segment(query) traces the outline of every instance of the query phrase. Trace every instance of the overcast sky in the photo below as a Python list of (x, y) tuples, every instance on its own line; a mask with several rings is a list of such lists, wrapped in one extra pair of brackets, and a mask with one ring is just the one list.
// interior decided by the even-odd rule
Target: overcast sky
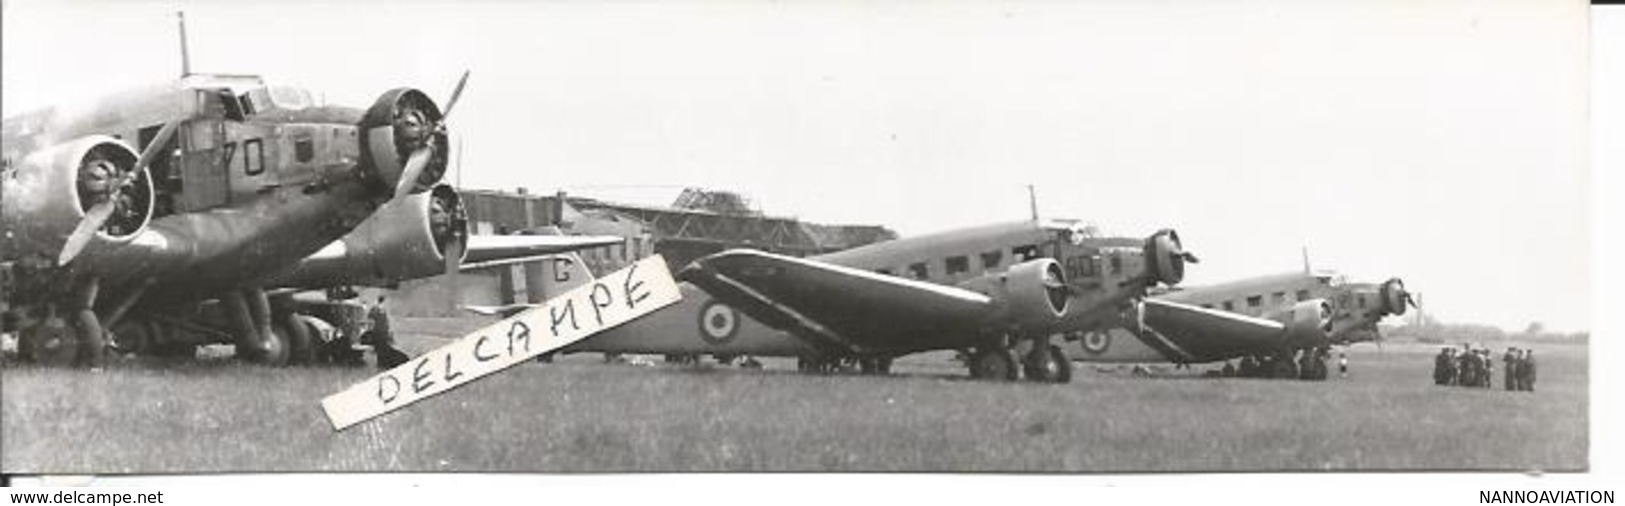
[(308, 87), (331, 102), (365, 106), (387, 88), (410, 84), (443, 101), (463, 68), (474, 72), (451, 127), (465, 142), (463, 183), (473, 188), (528, 188), (645, 203), (668, 203), (682, 185), (741, 191), (767, 213), (823, 222), (887, 225), (905, 235), (1027, 217), (1026, 184), (1036, 184), (1043, 215), (1085, 219), (1112, 233), (1140, 235), (1173, 226), (1204, 262), (1190, 271), (1189, 284), (1300, 269), (1300, 245), (1309, 247), (1314, 265), (1374, 281), (1400, 275), (1441, 320), (1485, 322), (1516, 330), (1535, 320), (1562, 331), (1590, 328), (1591, 224), (1587, 161), (1587, 35), (1584, 3), (1548, 1), (1180, 2), (810, 2), (520, 3), (102, 3), (5, 1), (3, 91), (6, 114), (179, 74), (173, 11), (185, 7), (196, 71), (252, 73)]

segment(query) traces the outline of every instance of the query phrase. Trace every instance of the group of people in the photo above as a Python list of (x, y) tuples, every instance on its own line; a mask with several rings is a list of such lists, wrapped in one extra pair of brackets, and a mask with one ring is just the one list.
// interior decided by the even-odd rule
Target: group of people
[[(1475, 349), (1465, 343), (1460, 350), (1454, 347), (1444, 347), (1436, 357), (1433, 375), (1436, 385), (1462, 386), (1478, 388), (1492, 388), (1495, 361), (1488, 347)], [(1536, 378), (1536, 363), (1532, 350), (1522, 350), (1510, 346), (1502, 356), (1504, 385), (1507, 391), (1533, 391)]]

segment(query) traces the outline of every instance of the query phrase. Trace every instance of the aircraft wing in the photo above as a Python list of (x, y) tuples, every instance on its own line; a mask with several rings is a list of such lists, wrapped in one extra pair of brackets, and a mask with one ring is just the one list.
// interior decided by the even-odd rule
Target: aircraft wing
[(1226, 359), (1260, 351), (1273, 350), (1280, 346), (1286, 331), (1285, 325), (1277, 321), (1148, 297), (1142, 302), (1137, 329), (1130, 328), (1148, 344), (1166, 356), (1188, 362), (1203, 362)]
[(732, 250), (699, 259), (678, 274), (678, 278), (696, 285), (723, 302), (776, 329), (788, 331), (822, 349), (839, 353), (900, 352), (972, 346), (978, 326), (994, 308), (994, 300), (978, 292), (869, 272), (827, 263), (750, 250)]
[(461, 268), (465, 270), (527, 262), (541, 259), (543, 257), (591, 248), (624, 243), (626, 238), (615, 236), (523, 235), (470, 235), (468, 239), (467, 252)]

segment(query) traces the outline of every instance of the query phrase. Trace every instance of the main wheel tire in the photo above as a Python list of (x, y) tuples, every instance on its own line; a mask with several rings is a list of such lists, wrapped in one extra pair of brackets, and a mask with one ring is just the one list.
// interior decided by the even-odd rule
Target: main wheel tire
[(78, 355), (79, 345), (73, 330), (60, 320), (54, 320), (24, 329), (20, 337), (19, 349), (27, 360), (44, 366), (65, 367), (73, 365)]
[(307, 323), (297, 313), (289, 313), (284, 317), (289, 333), (289, 365), (310, 365), (316, 362), (316, 341), (314, 337), (318, 331), (315, 327)]
[(153, 326), (145, 322), (137, 322), (127, 321), (121, 323), (113, 328), (108, 340), (108, 348), (112, 351), (123, 354), (144, 355), (150, 354), (155, 346), (157, 333)]
[(1060, 368), (1055, 379), (1055, 383), (1069, 383), (1073, 375), (1073, 364), (1058, 345), (1050, 345), (1049, 352)]
[(275, 367), (282, 367), (288, 365), (292, 350), (292, 336), (285, 324), (277, 323), (272, 325), (271, 332), (267, 335), (258, 336), (259, 340), (251, 349), (239, 345), (236, 350), (237, 356), (254, 364)]
[(973, 355), (970, 366), (972, 378), (999, 381), (1013, 381), (1017, 379), (1019, 374), (1013, 354), (1008, 349), (994, 348), (988, 348), (977, 352)]
[(1047, 348), (1035, 347), (1031, 352), (1027, 353), (1022, 362), (1023, 375), (1026, 380), (1034, 382), (1053, 382), (1059, 373), (1059, 366), (1048, 352)]

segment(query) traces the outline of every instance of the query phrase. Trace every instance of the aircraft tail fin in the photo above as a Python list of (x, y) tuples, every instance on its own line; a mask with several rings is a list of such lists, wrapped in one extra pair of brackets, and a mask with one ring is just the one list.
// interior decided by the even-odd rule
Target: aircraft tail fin
[(545, 299), (553, 298), (571, 289), (591, 283), (596, 278), (579, 255), (573, 252), (548, 257), (542, 260), (541, 292)]

